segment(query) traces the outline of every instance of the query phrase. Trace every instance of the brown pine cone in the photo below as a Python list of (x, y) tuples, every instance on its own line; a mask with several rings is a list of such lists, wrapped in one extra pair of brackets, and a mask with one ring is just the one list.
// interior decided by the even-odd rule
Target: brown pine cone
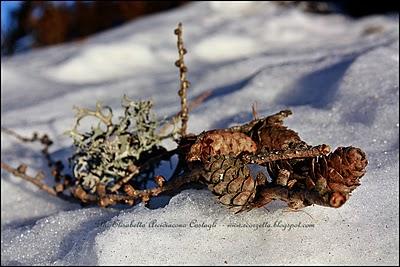
[(258, 146), (259, 150), (270, 151), (282, 150), (298, 148), (304, 148), (309, 146), (305, 142), (301, 140), (297, 132), (287, 128), (286, 126), (283, 126), (283, 120), (287, 117), (293, 113), (289, 110), (284, 110), (260, 120), (255, 124), (245, 133), (249, 136), (255, 141)]
[(258, 145), (260, 149), (267, 151), (271, 151), (291, 149), (298, 148), (303, 148), (308, 147), (306, 143), (300, 139), (299, 135), (295, 131), (291, 130), (284, 126), (280, 125), (271, 125), (273, 126), (267, 124), (262, 126), (259, 128), (254, 128), (251, 134), (252, 138)]
[(368, 163), (365, 153), (361, 149), (352, 147), (340, 147), (335, 150), (335, 152), (328, 155), (327, 160), (327, 164), (330, 169), (328, 173), (330, 182), (335, 183), (339, 183), (343, 184), (347, 186), (352, 190), (360, 184), (359, 179), (366, 173), (365, 168)]
[(346, 202), (349, 197), (351, 192), (358, 186), (360, 185), (360, 178), (366, 173), (365, 169), (368, 163), (365, 153), (361, 149), (353, 147), (340, 147), (326, 157), (326, 164), (320, 165), (320, 171), (324, 176), (319, 176), (319, 183), (325, 184), (324, 177), (326, 180), (327, 187), (331, 193), (330, 204), (333, 207), (339, 207)]
[(306, 144), (300, 138), (296, 132), (285, 127), (281, 126), (282, 127), (267, 127), (263, 128), (259, 134), (260, 142), (261, 147), (268, 151), (280, 150), (284, 150), (292, 148), (297, 148), (306, 147)]
[(313, 159), (309, 159), (294, 166), (293, 176), (300, 173), (299, 177), (305, 177), (305, 179), (301, 182), (306, 185), (304, 187), (310, 190), (314, 189), (329, 203), (325, 203), (329, 206), (337, 208), (343, 205), (349, 198), (352, 191), (360, 185), (360, 178), (366, 173), (365, 169), (368, 163), (365, 153), (361, 149), (353, 147), (340, 147), (328, 155)]
[(257, 181), (254, 180), (250, 173), (248, 166), (244, 164), (241, 160), (225, 156), (217, 156), (211, 158), (205, 165), (205, 172), (203, 177), (208, 187), (214, 194), (218, 196), (218, 200), (235, 212), (239, 212), (248, 209), (256, 194)]
[(195, 144), (192, 145), (187, 157), (187, 161), (193, 161), (200, 160), (204, 162), (208, 161), (210, 157), (218, 155), (231, 155), (236, 156), (243, 152), (247, 152), (254, 153), (257, 149), (256, 143), (252, 139), (246, 135), (242, 133), (238, 132), (229, 132), (225, 131), (213, 130), (199, 135), (198, 139), (196, 140)]
[[(337, 208), (343, 205), (349, 198), (352, 191), (360, 185), (360, 178), (366, 173), (365, 169), (368, 163), (365, 153), (361, 149), (353, 147), (339, 147), (334, 152), (324, 156), (295, 161), (292, 160), (271, 162), (267, 165), (269, 174), (272, 180), (271, 185), (276, 186), (283, 186), (291, 192), (298, 190), (305, 190), (311, 193), (314, 192), (318, 194), (320, 199), (320, 204)], [(304, 203), (306, 207), (308, 203)]]

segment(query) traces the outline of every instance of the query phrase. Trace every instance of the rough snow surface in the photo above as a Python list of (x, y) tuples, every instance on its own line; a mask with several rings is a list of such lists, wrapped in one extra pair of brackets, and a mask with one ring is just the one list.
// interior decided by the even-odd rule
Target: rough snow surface
[[(295, 113), (285, 122), (289, 127), (299, 132), (301, 137), (310, 144), (328, 143), (332, 147), (353, 145), (361, 148), (367, 153), (369, 164), (361, 185), (346, 204), (338, 210), (314, 206), (299, 212), (286, 212), (282, 203), (238, 215), (231, 214), (217, 203), (211, 193), (205, 190), (187, 190), (172, 198), (166, 207), (153, 210), (140, 205), (129, 209), (103, 209), (95, 207), (84, 208), (46, 195), (31, 185), (2, 171), (1, 182), (1, 265), (97, 265), (118, 264), (135, 265), (154, 264), (165, 265), (184, 264), (219, 265), (251, 264), (255, 265), (298, 264), (353, 264), (399, 265), (399, 38), (398, 15), (371, 16), (356, 20), (340, 15), (315, 15), (292, 9), (281, 9), (270, 3), (256, 2), (203, 2), (187, 5), (179, 9), (141, 19), (90, 38), (84, 42), (38, 50), (3, 59), (1, 65), (1, 97), (2, 125), (28, 136), (32, 131), (47, 132), (55, 141), (52, 155), (65, 161), (71, 153), (71, 142), (63, 133), (73, 125), (72, 106), (93, 107), (98, 99), (120, 112), (120, 98), (124, 94), (137, 99), (153, 99), (157, 113), (162, 117), (172, 115), (179, 109), (177, 69), (173, 64), (177, 56), (174, 29), (179, 21), (183, 21), (185, 45), (188, 51), (186, 58), (192, 85), (189, 92), (190, 99), (207, 90), (212, 90), (211, 96), (190, 114), (189, 131), (196, 133), (209, 129), (231, 126), (251, 119), (251, 104), (257, 102), (259, 115), (268, 115), (289, 107)], [(24, 161), (30, 166), (30, 172), (47, 168), (40, 157), (39, 146), (21, 144), (1, 133), (1, 160), (15, 166)]]

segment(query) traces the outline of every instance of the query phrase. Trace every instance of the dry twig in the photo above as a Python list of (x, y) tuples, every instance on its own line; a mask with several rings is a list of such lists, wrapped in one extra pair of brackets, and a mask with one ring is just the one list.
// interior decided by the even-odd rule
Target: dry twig
[(291, 149), (279, 151), (271, 152), (260, 152), (254, 155), (250, 154), (244, 154), (241, 158), (247, 163), (262, 165), (271, 162), (281, 160), (287, 160), (305, 158), (311, 158), (320, 156), (328, 154), (330, 151), (330, 147), (326, 145), (320, 145), (313, 147), (309, 148), (300, 150), (301, 149)]
[(188, 69), (185, 65), (184, 60), (184, 55), (188, 52), (184, 47), (183, 40), (183, 36), (182, 23), (178, 23), (178, 28), (174, 32), (177, 36), (177, 46), (179, 55), (179, 59), (174, 64), (179, 68), (180, 76), (179, 74), (180, 80), (180, 89), (177, 94), (180, 96), (181, 102), (181, 112), (180, 114), (182, 122), (181, 129), (181, 136), (186, 136), (188, 117), (187, 90), (189, 88), (190, 84), (186, 77)]
[(49, 194), (55, 196), (57, 196), (57, 192), (52, 188), (43, 182), (44, 175), (41, 171), (35, 176), (37, 177), (32, 177), (26, 174), (26, 172), (27, 166), (23, 164), (18, 167), (19, 168), (14, 168), (7, 164), (3, 162), (1, 162), (1, 168), (11, 173), (16, 176), (21, 178), (32, 183)]

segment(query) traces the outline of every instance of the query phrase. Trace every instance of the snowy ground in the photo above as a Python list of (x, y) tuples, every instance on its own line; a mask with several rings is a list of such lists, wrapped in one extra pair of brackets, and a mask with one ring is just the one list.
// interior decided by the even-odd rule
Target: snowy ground
[[(281, 204), (239, 215), (231, 214), (218, 204), (209, 191), (187, 190), (173, 198), (165, 208), (151, 210), (141, 206), (123, 210), (80, 207), (46, 195), (28, 183), (1, 171), (1, 265), (102, 264), (159, 264), (163, 265), (184, 264), (234, 265), (241, 264), (267, 265), (272, 264), (399, 264), (399, 21), (398, 16), (371, 16), (356, 20), (339, 15), (316, 15), (290, 9), (280, 9), (269, 3), (213, 3), (199, 2), (162, 14), (145, 18), (88, 39), (83, 42), (34, 51), (1, 60), (1, 125), (27, 135), (34, 131), (49, 133), (56, 142), (53, 149), (55, 157), (66, 158), (71, 154), (71, 141), (62, 134), (74, 124), (72, 106), (93, 107), (97, 99), (120, 111), (120, 97), (125, 93), (135, 99), (152, 99), (160, 116), (169, 116), (179, 109), (177, 69), (173, 64), (177, 56), (174, 29), (179, 21), (183, 21), (185, 45), (189, 52), (186, 58), (192, 85), (189, 92), (191, 98), (211, 89), (213, 93), (204, 104), (190, 114), (189, 131), (196, 133), (208, 129), (225, 127), (251, 120), (251, 104), (256, 102), (260, 115), (268, 115), (285, 108), (293, 109), (294, 114), (286, 123), (310, 144), (328, 143), (333, 147), (354, 145), (367, 152), (369, 164), (361, 185), (346, 204), (338, 210), (315, 206), (306, 208), (303, 212), (284, 212)], [(39, 147), (21, 145), (12, 138), (1, 134), (1, 160), (15, 166), (22, 162), (28, 163), (32, 171), (45, 168), (40, 156)], [(230, 227), (241, 223), (243, 227)]]

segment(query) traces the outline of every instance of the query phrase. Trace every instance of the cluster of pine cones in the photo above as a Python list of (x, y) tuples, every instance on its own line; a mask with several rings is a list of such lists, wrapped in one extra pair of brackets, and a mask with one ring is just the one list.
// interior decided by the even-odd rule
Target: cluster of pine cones
[(282, 160), (266, 160), (259, 165), (266, 166), (267, 174), (260, 172), (253, 178), (250, 164), (244, 160), (243, 155), (265, 155), (277, 153), (283, 154), (287, 151), (306, 151), (312, 147), (303, 141), (296, 132), (283, 126), (283, 119), (292, 113), (288, 109), (271, 116), (251, 122), (238, 128), (208, 131), (199, 135), (187, 154), (186, 160), (189, 164), (194, 163), (201, 164), (203, 169), (202, 180), (217, 197), (220, 202), (236, 212), (263, 206), (276, 199), (286, 201), (289, 207), (296, 209), (315, 204), (337, 208), (343, 205), (349, 198), (350, 194), (360, 183), (360, 179), (365, 173), (365, 169), (368, 163), (365, 154), (361, 149), (353, 147), (340, 147), (330, 154), (328, 145), (325, 154), (307, 157), (295, 157)]

